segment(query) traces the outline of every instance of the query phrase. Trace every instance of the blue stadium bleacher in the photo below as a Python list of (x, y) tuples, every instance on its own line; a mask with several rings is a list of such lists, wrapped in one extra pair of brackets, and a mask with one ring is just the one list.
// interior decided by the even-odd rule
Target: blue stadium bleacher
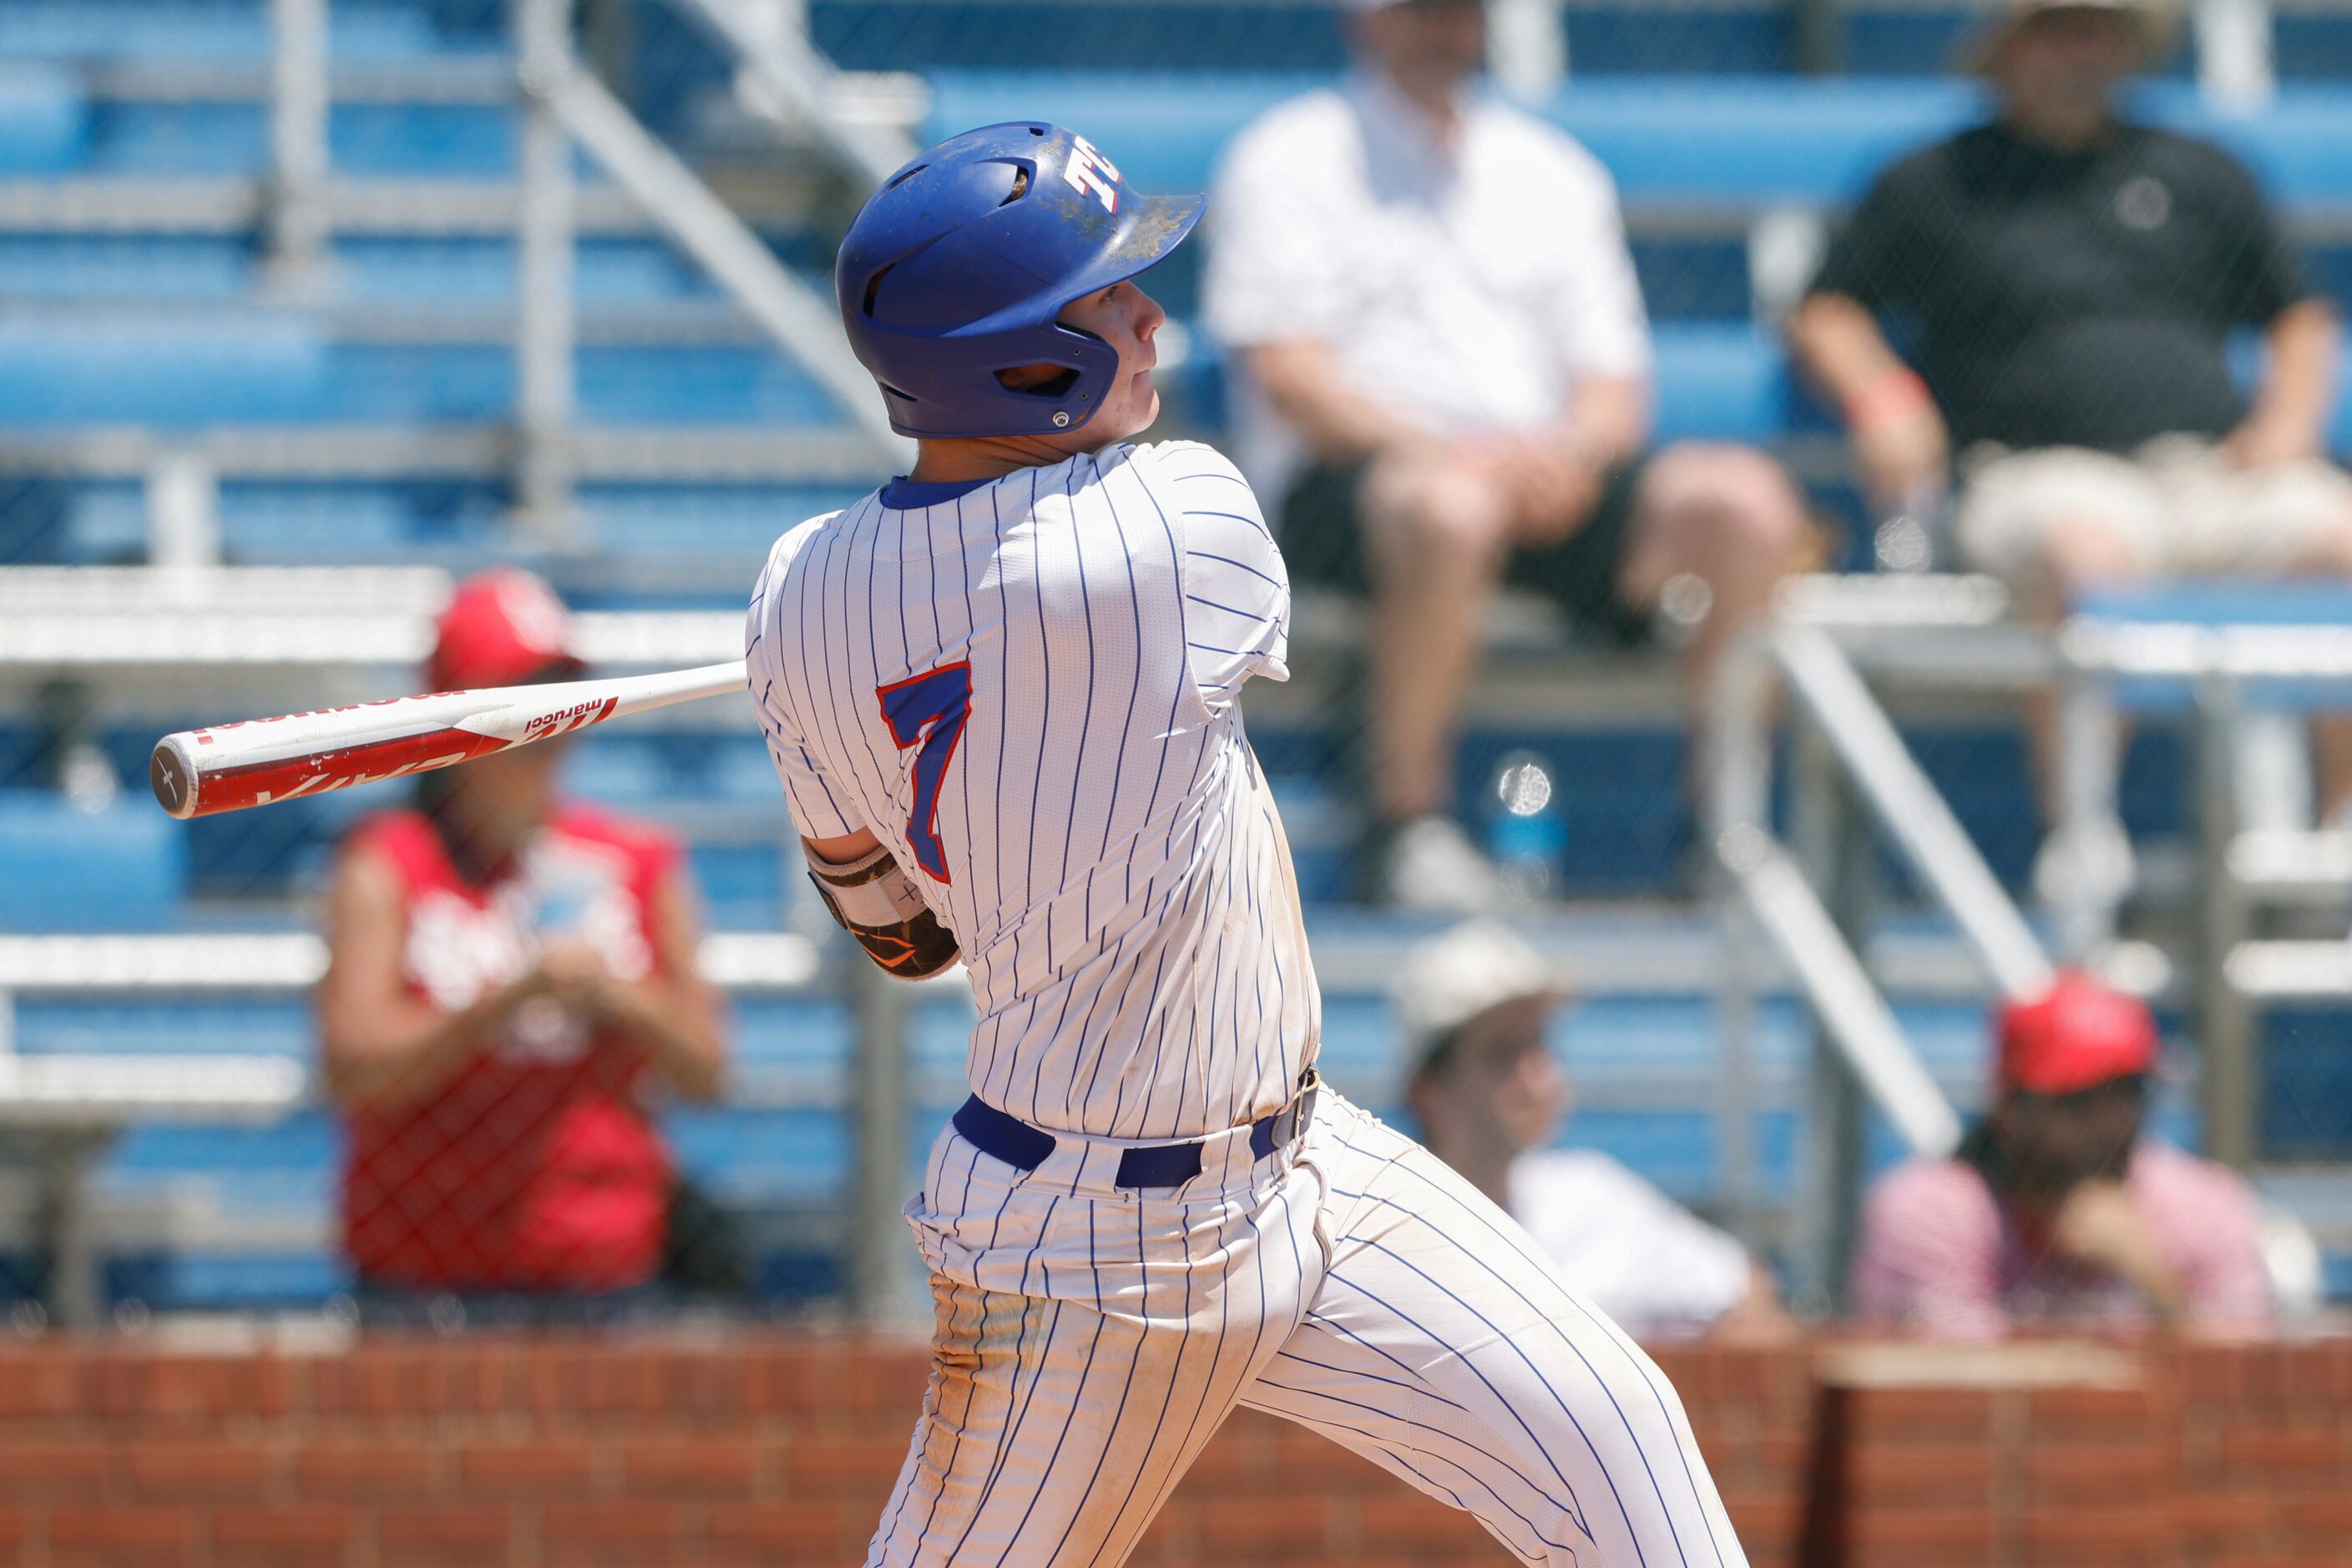
[[(1573, 81), (1545, 112), (1596, 152), (1620, 182), (1657, 332), (1661, 433), (1772, 441), (1822, 426), (1752, 316), (1742, 224), (1771, 205), (1842, 206), (1886, 159), (1979, 111), (1976, 89), (1939, 71), (1961, 26), (1961, 6), (1860, 8), (1843, 21), (1844, 79), (1795, 79), (1796, 43), (1784, 8), (1736, 3), (1665, 7), (1575, 4), (1568, 16)], [(515, 397), (511, 353), (474, 323), (514, 299), (511, 243), (473, 236), (337, 236), (324, 304), (257, 304), (263, 263), (253, 236), (170, 232), (0, 234), (0, 299), (41, 309), (0, 316), (0, 426), (20, 432), (135, 422), (161, 427), (501, 421)], [(934, 90), (928, 133), (1041, 114), (1083, 124), (1145, 188), (1200, 189), (1226, 138), (1254, 112), (1333, 75), (1345, 59), (1333, 8), (1316, 5), (1056, 5), (1043, 26), (1034, 0), (812, 0), (815, 40), (846, 68), (924, 68)], [(89, 86), (88, 62), (259, 62), (267, 26), (253, 0), (0, 0), (0, 174), (12, 179), (257, 178), (268, 171), (267, 120), (258, 103), (164, 101)], [(37, 789), (32, 731), (0, 714), (0, 930), (164, 929), (232, 918), (283, 921), (320, 879), (332, 835), (398, 786), (178, 829), (130, 805), (80, 815)], [(735, 1015), (742, 1069), (790, 1092), (664, 1117), (684, 1165), (744, 1213), (787, 1216), (760, 1234), (769, 1287), (799, 1297), (837, 1288), (831, 1243), (801, 1222), (841, 1201), (850, 1139), (840, 1108), (849, 1027), (831, 1003), (747, 997)], [(583, 489), (576, 555), (544, 563), (586, 603), (614, 608), (677, 602), (688, 577), (735, 595), (782, 526), (850, 500), (862, 486), (647, 482)], [(583, 741), (569, 765), (580, 794), (687, 825), (696, 871), (720, 927), (772, 930), (798, 892), (776, 842), (746, 827), (777, 803), (768, 762), (751, 735), (619, 731)], [(1719, 1194), (1707, 1086), (1713, 1022), (1700, 998), (1606, 995), (1562, 1022), (1558, 1044), (1588, 1098), (1575, 1131), (1696, 1201)], [(233, 562), (475, 562), (522, 552), (500, 533), (503, 496), (478, 483), (325, 479), (223, 484), (220, 531)], [(1545, 751), (1566, 788), (1568, 880), (1582, 894), (1654, 893), (1684, 842), (1681, 738), (1658, 725), (1474, 733), (1459, 765), (1475, 789), (1508, 748)], [(587, 423), (834, 428), (842, 418), (805, 373), (764, 347), (652, 335), (580, 351), (580, 404)], [(2175, 81), (2145, 89), (2146, 111), (2236, 146), (2294, 210), (2338, 217), (2352, 205), (2352, 21), (2291, 13), (2281, 18), (2281, 68), (2295, 83), (2258, 117), (2219, 119)], [(309, 1112), (273, 1129), (138, 1129), (109, 1159), (100, 1184), (120, 1198), (194, 1184), (244, 1217), (330, 1213), (338, 1151), (330, 1118)], [(19, 1000), (20, 1050), (310, 1050), (299, 999)], [(502, 181), (514, 172), (516, 112), (502, 104), (338, 104), (330, 130), (337, 177)], [(182, 1307), (308, 1304), (349, 1283), (324, 1233), (292, 1248), (219, 1241), (115, 1258), (114, 1291)], [(2021, 883), (2034, 847), (2030, 784), (2014, 730), (1946, 726), (1912, 734), (1920, 758), (2005, 879)], [(77, 563), (140, 559), (146, 541), (144, 497), (112, 478), (0, 495), (0, 560), (40, 550)], [(473, 0), (345, 4), (331, 7), (338, 60), (462, 66), (499, 55), (504, 8)], [(600, 233), (580, 239), (573, 287), (585, 315), (709, 306), (718, 291), (664, 244)], [(1298, 843), (1304, 885), (1336, 898), (1345, 872), (1334, 819), (1329, 736), (1259, 736)], [(693, 152), (695, 92), (724, 95), (731, 73), (685, 29), (648, 23), (633, 99)], [(2313, 1011), (2271, 1021), (2269, 1103), (2343, 1102), (2343, 1016)], [(1387, 1108), (1393, 1018), (1381, 995), (1339, 989), (1327, 1000), (1326, 1060), (1336, 1080)], [(1758, 1128), (1766, 1194), (1786, 1196), (1801, 1131), (1788, 1087), (1806, 1047), (1801, 1019), (1782, 1003), (1767, 1008), (1760, 1069), (1777, 1083)], [(1901, 1016), (1956, 1096), (1979, 1092), (1981, 1022), (1973, 1007), (1905, 1004)], [(2178, 825), (2186, 765), (2176, 734), (2138, 736), (2123, 806), (2136, 829)], [(910, 1047), (929, 1084), (957, 1069), (965, 1009), (924, 1003)], [(2352, 1131), (2306, 1119), (2273, 1127), (2280, 1151), (2341, 1158)], [(1215, 345), (1199, 342), (1183, 387), (1191, 415), (1213, 426), (1220, 406)], [(1196, 310), (1198, 260), (1188, 256), (1155, 279), (1182, 317)], [(791, 263), (821, 273), (822, 237), (787, 228), (772, 236)], [(127, 729), (105, 743), (135, 784), (148, 734)], [(945, 1100), (917, 1110), (917, 1152), (946, 1110)], [(2352, 279), (2352, 254), (2323, 252), (2322, 276)], [(2194, 1141), (2175, 1085), (2165, 1125)], [(2336, 436), (2352, 451), (2352, 405)]]
[(142, 801), (123, 799), (100, 809), (87, 809), (53, 792), (0, 788), (0, 867), (5, 867), (5, 898), (0, 898), (0, 931), (142, 931), (168, 928), (180, 917), (188, 891), (186, 837)]
[(88, 133), (87, 107), (69, 77), (59, 71), (23, 62), (0, 45), (0, 172), (14, 175), (54, 173), (70, 167), (85, 148)]

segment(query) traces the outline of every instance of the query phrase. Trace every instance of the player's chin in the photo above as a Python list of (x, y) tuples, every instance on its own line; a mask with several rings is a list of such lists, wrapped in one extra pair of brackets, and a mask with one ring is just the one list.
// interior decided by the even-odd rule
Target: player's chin
[(1102, 446), (1132, 438), (1145, 432), (1157, 419), (1160, 411), (1160, 399), (1157, 390), (1150, 386), (1145, 372), (1134, 382), (1128, 384), (1098, 417), (1090, 432)]

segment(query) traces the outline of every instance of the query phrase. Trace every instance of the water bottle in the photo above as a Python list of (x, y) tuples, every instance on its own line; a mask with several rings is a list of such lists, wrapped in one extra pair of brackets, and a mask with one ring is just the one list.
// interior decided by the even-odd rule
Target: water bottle
[(1519, 898), (1531, 901), (1550, 898), (1559, 879), (1559, 863), (1567, 837), (1550, 762), (1537, 752), (1522, 750), (1510, 752), (1500, 763), (1489, 797), (1488, 851), (1507, 886)]

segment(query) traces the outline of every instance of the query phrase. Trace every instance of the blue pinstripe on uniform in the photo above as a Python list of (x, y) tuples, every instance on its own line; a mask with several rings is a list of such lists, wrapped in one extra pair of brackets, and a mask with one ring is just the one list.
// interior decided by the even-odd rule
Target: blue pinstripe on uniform
[(936, 1363), (903, 1471), (868, 1550), (870, 1565), (1108, 1568), (1123, 1560), (1225, 1415), (1246, 1405), (1313, 1427), (1480, 1521), (1524, 1562), (1599, 1568), (1742, 1568), (1743, 1560), (1675, 1394), (1644, 1355), (1576, 1295), (1512, 1221), (1424, 1152), (1330, 1093), (1297, 1143), (1253, 1164), (1223, 1153), (1177, 1193), (1117, 1191), (1089, 1140), (1165, 1141), (1223, 1134), (1282, 1107), (1315, 1055), (1320, 1010), (1278, 816), (1247, 744), (1235, 696), (1251, 678), (1286, 679), (1288, 576), (1246, 482), (1206, 447), (1113, 447), (953, 493), (898, 484), (784, 534), (757, 587), (745, 633), (758, 712), (798, 826), (812, 837), (870, 828), (907, 865), (914, 757), (887, 730), (876, 691), (953, 662), (970, 666), (971, 707), (933, 812), (950, 877), (917, 882), (960, 941), (981, 1009), (966, 1064), (976, 1094), (1059, 1135), (1047, 1166), (1024, 1173), (945, 1130), (908, 1216), (934, 1274)]

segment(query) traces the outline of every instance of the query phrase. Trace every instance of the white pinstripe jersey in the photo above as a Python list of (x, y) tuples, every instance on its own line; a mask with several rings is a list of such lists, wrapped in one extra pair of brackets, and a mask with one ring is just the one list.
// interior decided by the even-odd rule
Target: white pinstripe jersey
[(1249, 487), (1224, 457), (1193, 442), (1113, 447), (963, 489), (895, 482), (845, 510), (810, 520), (778, 541), (754, 595), (747, 632), (751, 689), (798, 827), (811, 838), (874, 830), (958, 937), (980, 1012), (967, 1058), (971, 1087), (990, 1103), (1047, 1130), (1126, 1139), (1181, 1139), (1240, 1124), (1281, 1108), (1316, 1050), (1320, 1017), (1286, 840), (1244, 731), (1236, 694), (1252, 675), (1283, 680), (1290, 603), (1286, 572)]

